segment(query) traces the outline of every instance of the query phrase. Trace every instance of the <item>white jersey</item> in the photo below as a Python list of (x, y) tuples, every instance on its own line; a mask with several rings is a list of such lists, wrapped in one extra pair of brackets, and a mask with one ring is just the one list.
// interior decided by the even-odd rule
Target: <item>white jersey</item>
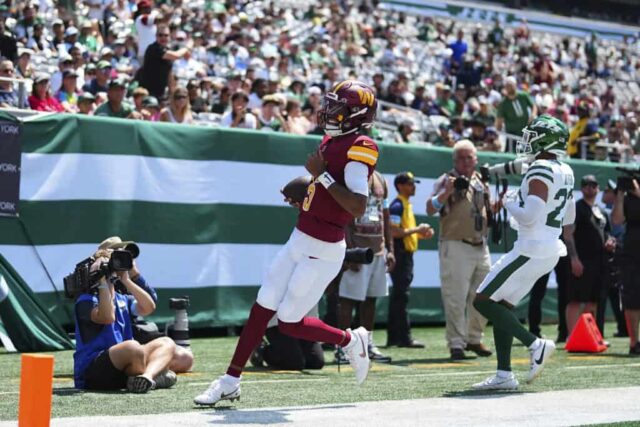
[[(566, 253), (566, 248), (559, 238), (562, 232), (562, 226), (573, 222), (575, 217), (575, 202), (573, 197), (574, 179), (573, 171), (569, 165), (556, 160), (535, 160), (529, 167), (523, 179), (517, 195), (520, 201), (520, 206), (524, 206), (524, 202), (527, 198), (530, 180), (536, 179), (546, 184), (548, 189), (548, 195), (543, 216), (537, 219), (533, 224), (521, 225), (511, 218), (512, 227), (518, 231), (518, 240), (517, 245), (522, 253), (535, 257), (541, 257), (559, 254), (563, 257)], [(554, 247), (558, 248), (556, 252), (550, 249)]]

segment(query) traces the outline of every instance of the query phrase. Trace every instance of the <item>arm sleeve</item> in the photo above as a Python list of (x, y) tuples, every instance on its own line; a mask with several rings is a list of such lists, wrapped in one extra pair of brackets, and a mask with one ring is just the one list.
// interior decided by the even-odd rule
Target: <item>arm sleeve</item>
[(569, 225), (574, 223), (576, 219), (576, 207), (575, 200), (572, 196), (568, 201), (567, 204), (567, 208), (563, 222), (563, 225)]
[(368, 181), (369, 171), (367, 165), (358, 161), (351, 161), (346, 164), (344, 174), (346, 187), (354, 193), (360, 194), (368, 197), (369, 186)]
[(403, 206), (400, 200), (396, 199), (391, 204), (389, 208), (390, 216), (390, 223), (393, 225), (400, 226), (403, 212)]
[(520, 203), (516, 200), (510, 199), (505, 205), (506, 208), (519, 224), (526, 225), (532, 224), (544, 215), (546, 203), (540, 198), (530, 194), (526, 199), (524, 204), (521, 208), (519, 205)]

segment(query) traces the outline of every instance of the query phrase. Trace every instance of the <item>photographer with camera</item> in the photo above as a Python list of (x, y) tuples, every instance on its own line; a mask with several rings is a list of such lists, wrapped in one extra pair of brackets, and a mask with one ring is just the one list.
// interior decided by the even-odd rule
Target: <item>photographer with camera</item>
[[(98, 251), (124, 249), (132, 254), (132, 268), (128, 270), (130, 279), (150, 296), (155, 304), (153, 310), (148, 315), (153, 313), (158, 302), (157, 294), (155, 290), (145, 279), (141, 273), (137, 265), (136, 260), (140, 252), (139, 248), (135, 242), (131, 241), (124, 241), (118, 236), (113, 236), (104, 240), (98, 247)], [(146, 344), (165, 335), (159, 331), (155, 323), (145, 321), (143, 317), (130, 312), (131, 316), (133, 338), (141, 344)], [(190, 371), (193, 365), (194, 359), (192, 352), (187, 348), (177, 344), (174, 356), (169, 367), (170, 370), (176, 373), (182, 373)]]
[(75, 308), (76, 336), (76, 351), (74, 355), (74, 378), (76, 388), (95, 390), (117, 390), (125, 388), (133, 393), (145, 393), (154, 388), (167, 388), (175, 385), (176, 377), (168, 368), (174, 356), (176, 344), (170, 339), (165, 337), (156, 339), (147, 344), (142, 345), (133, 339), (130, 314), (145, 316), (155, 311), (155, 303), (149, 294), (133, 282), (129, 276), (132, 258), (129, 254), (127, 262), (122, 261), (122, 254), (127, 251), (99, 250), (89, 270), (93, 289), (87, 289), (76, 298)]
[(620, 278), (622, 285), (622, 300), (630, 342), (629, 355), (640, 356), (639, 332), (640, 314), (640, 187), (637, 176), (618, 178), (617, 189), (612, 215), (612, 221), (614, 225), (626, 225), (623, 239), (624, 243), (622, 249), (616, 254), (620, 271)]
[(454, 145), (453, 154), (454, 168), (436, 180), (432, 196), (427, 202), (427, 213), (431, 215), (440, 214), (439, 254), (441, 289), (446, 321), (446, 337), (452, 360), (460, 360), (465, 358), (464, 350), (472, 351), (479, 356), (488, 357), (493, 353), (482, 343), (483, 331), (487, 321), (473, 306), (473, 302), (477, 288), (490, 270), (491, 264), (487, 239), (488, 229), (488, 218), (491, 212), (489, 187), (476, 170), (478, 160), (476, 148), (471, 141), (461, 140)]

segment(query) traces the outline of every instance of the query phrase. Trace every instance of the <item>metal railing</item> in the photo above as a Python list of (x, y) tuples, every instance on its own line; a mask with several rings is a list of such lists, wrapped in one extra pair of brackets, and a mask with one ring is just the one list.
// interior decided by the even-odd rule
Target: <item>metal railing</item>
[(9, 82), (13, 84), (18, 84), (18, 103), (19, 108), (24, 108), (28, 107), (27, 99), (26, 92), (27, 94), (26, 85), (31, 85), (33, 84), (32, 80), (28, 79), (9, 78), (5, 77), (0, 77), (0, 82)]

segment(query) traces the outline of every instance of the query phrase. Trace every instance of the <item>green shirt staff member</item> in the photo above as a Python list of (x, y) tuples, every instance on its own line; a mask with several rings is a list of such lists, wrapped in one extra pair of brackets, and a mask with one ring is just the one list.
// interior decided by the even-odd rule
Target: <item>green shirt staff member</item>
[(427, 224), (416, 225), (415, 218), (412, 205), (409, 200), (415, 193), (415, 183), (420, 181), (415, 180), (412, 172), (404, 172), (397, 175), (394, 180), (394, 185), (398, 194), (389, 207), (391, 230), (391, 234), (394, 239), (394, 251), (396, 258), (396, 266), (390, 274), (393, 284), (389, 300), (388, 337), (387, 346), (393, 346), (417, 348), (424, 348), (424, 344), (412, 339), (410, 331), (410, 323), (407, 308), (409, 297), (409, 287), (413, 279), (413, 254), (418, 248), (418, 239), (428, 239), (434, 236), (433, 229)]

